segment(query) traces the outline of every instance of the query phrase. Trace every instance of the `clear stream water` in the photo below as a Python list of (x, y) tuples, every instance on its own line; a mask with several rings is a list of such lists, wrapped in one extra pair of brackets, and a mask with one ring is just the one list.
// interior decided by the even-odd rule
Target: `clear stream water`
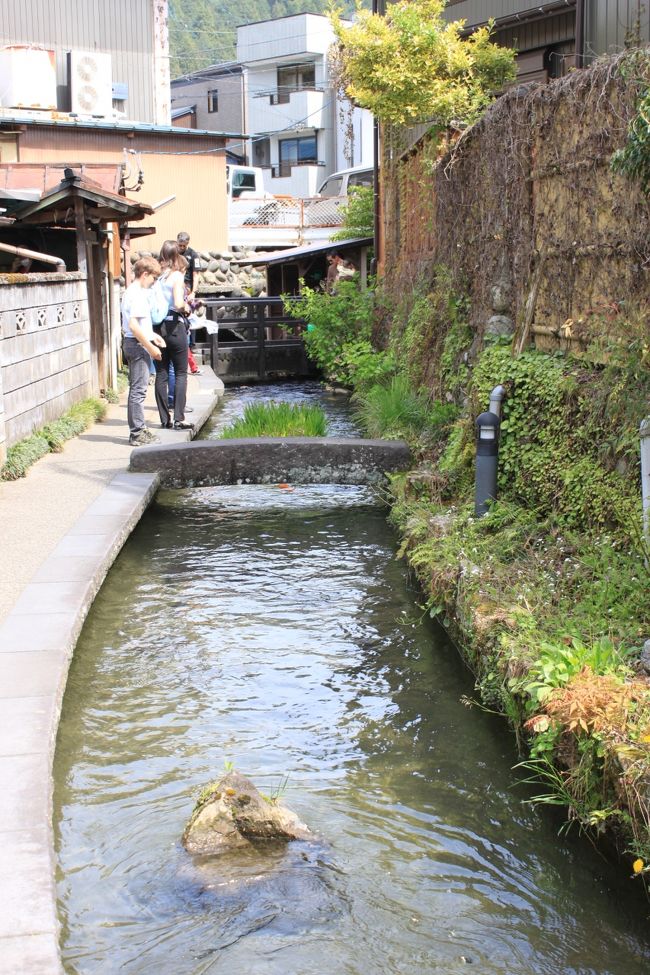
[[(650, 911), (637, 890), (578, 837), (557, 838), (558, 819), (525, 803), (527, 794), (517, 782), (513, 741), (500, 719), (460, 703), (473, 684), (443, 632), (423, 617), (402, 565), (395, 558), (395, 540), (371, 494), (364, 488), (309, 486), (288, 492), (270, 486), (161, 492), (118, 558), (89, 615), (73, 660), (59, 733), (55, 772), (55, 813), (63, 955), (67, 973), (290, 975), (470, 975), (646, 975), (650, 969)], [(200, 786), (220, 775), (229, 760), (267, 793), (284, 788), (283, 799), (315, 832), (314, 842), (267, 850), (252, 858), (192, 859), (178, 842)], [(216, 425), (241, 408), (241, 394), (229, 394)]]

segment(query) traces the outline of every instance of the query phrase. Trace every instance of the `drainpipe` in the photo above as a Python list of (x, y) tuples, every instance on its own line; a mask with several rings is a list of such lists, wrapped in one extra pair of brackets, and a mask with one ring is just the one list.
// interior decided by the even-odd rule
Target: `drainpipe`
[(575, 50), (576, 68), (583, 68), (585, 65), (585, 0), (576, 0), (575, 29)]
[(491, 391), (488, 411), (479, 415), (476, 420), (476, 464), (475, 487), (475, 515), (480, 518), (487, 513), (490, 501), (496, 500), (501, 409), (502, 401), (505, 394), (504, 385), (498, 385)]
[(646, 541), (650, 542), (650, 415), (640, 423), (641, 453), (642, 500), (643, 508), (643, 530)]
[(14, 255), (55, 265), (57, 270), (64, 272), (66, 271), (66, 265), (60, 258), (33, 251), (25, 248), (17, 247), (8, 244), (0, 243), (0, 250)]
[(500, 418), (501, 416), (501, 406), (503, 398), (505, 394), (505, 389), (503, 385), (498, 385), (491, 391), (489, 402), (489, 411), (495, 414)]

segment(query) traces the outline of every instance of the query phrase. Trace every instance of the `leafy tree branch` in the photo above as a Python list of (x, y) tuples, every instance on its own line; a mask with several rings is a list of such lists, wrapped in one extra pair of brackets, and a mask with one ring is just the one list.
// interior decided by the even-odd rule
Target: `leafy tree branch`
[(504, 83), (515, 76), (514, 51), (491, 43), (492, 24), (463, 37), (464, 21), (447, 22), (441, 17), (447, 0), (399, 0), (382, 16), (357, 7), (356, 22), (350, 25), (344, 24), (340, 8), (332, 8), (330, 16), (338, 41), (338, 48), (335, 53), (341, 85), (352, 100), (375, 114), (380, 121), (400, 124), (431, 119), (442, 125), (455, 121), (472, 121), (478, 117)]

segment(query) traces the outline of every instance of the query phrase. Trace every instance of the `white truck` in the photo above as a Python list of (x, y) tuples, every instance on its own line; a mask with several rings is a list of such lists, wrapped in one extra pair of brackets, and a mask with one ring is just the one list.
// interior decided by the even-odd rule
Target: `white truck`
[(252, 246), (267, 248), (280, 248), (312, 243), (326, 243), (341, 224), (340, 207), (347, 202), (348, 186), (365, 185), (372, 181), (372, 170), (365, 167), (358, 167), (332, 174), (321, 186), (317, 197), (305, 199), (270, 194), (264, 186), (264, 171), (258, 167), (235, 165), (227, 165), (227, 186), (229, 221), (229, 245)]

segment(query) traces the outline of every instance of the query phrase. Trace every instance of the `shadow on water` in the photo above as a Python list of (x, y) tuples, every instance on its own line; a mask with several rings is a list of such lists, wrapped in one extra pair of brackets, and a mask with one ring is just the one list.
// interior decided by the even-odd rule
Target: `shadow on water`
[[(318, 975), (408, 975), (415, 971), (448, 975), (648, 975), (650, 961), (646, 905), (581, 838), (557, 838), (555, 821), (526, 804), (512, 768), (518, 757), (502, 720), (460, 703), (473, 684), (443, 632), (421, 613), (381, 510), (365, 488), (311, 486), (288, 492), (262, 486), (162, 492), (122, 552), (89, 614), (71, 669), (57, 746), (55, 808), (63, 953), (67, 972), (194, 975), (212, 972)], [(284, 800), (315, 833), (316, 841), (215, 861), (189, 857), (178, 842), (198, 788), (219, 775), (230, 760), (269, 795), (289, 776)]]

